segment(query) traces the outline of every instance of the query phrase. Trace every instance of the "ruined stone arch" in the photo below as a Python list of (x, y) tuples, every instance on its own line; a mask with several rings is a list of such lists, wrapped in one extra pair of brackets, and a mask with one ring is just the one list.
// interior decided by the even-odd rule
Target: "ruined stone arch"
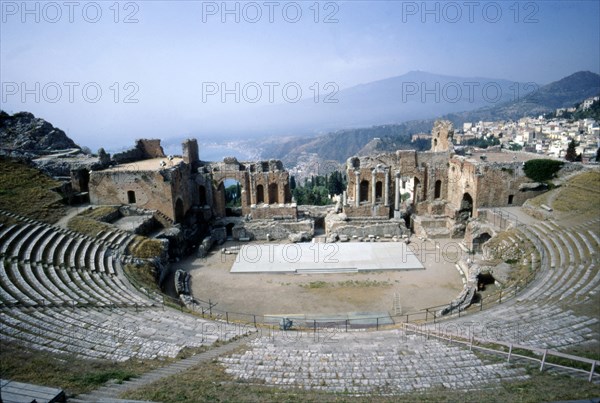
[(421, 190), (421, 185), (420, 180), (416, 177), (414, 177), (413, 196), (413, 203), (416, 204), (420, 201), (419, 194), (419, 193)]
[(442, 182), (442, 181), (438, 179), (435, 183), (434, 196), (435, 199), (437, 199), (441, 198)]
[(471, 196), (467, 191), (463, 195), (460, 208), (460, 212), (463, 213), (467, 213), (468, 211), (468, 217), (472, 217), (473, 215), (473, 200)]
[(198, 190), (199, 203), (197, 203), (201, 206), (204, 206), (208, 204), (207, 201), (208, 200), (206, 188), (204, 185), (199, 185)]
[(128, 192), (127, 190), (128, 203), (131, 204), (136, 204), (136, 196), (135, 191), (131, 190), (129, 190)]
[(270, 183), (268, 187), (269, 204), (275, 204), (279, 203), (278, 196), (278, 187), (277, 183)]
[(258, 184), (256, 188), (256, 204), (264, 203), (265, 198), (264, 197), (264, 187), (262, 184)]
[(482, 245), (490, 239), (493, 237), (487, 232), (483, 232), (478, 236), (474, 238), (473, 237), (472, 248), (473, 251), (478, 253), (482, 251)]
[(369, 200), (369, 181), (367, 180), (362, 180), (360, 183), (360, 189), (359, 202), (368, 202)]
[(179, 197), (178, 197), (175, 204), (175, 222), (178, 223), (182, 223), (184, 219), (185, 215), (183, 200)]
[(381, 202), (383, 197), (383, 184), (381, 181), (377, 181), (376, 183), (375, 190), (375, 199), (377, 202)]

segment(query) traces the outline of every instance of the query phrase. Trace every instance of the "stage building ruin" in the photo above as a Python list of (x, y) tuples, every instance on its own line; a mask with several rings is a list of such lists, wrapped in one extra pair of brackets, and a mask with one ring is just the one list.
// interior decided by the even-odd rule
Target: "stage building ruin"
[[(346, 239), (374, 236), (391, 238), (407, 235), (409, 228), (419, 236), (434, 237), (463, 237), (468, 219), (478, 217), (478, 209), (521, 205), (528, 199), (546, 190), (538, 184), (532, 184), (523, 171), (523, 163), (535, 155), (499, 150), (462, 155), (456, 154), (452, 143), (453, 129), (449, 121), (436, 121), (432, 131), (431, 151), (400, 150), (375, 156), (349, 158), (346, 165), (347, 187), (335, 209), (325, 218), (325, 232)], [(221, 238), (246, 239), (282, 239), (309, 240), (314, 234), (314, 222), (299, 219), (298, 209), (292, 198), (289, 182), (290, 176), (280, 160), (245, 162), (229, 157), (220, 162), (201, 161), (197, 140), (189, 139), (183, 143), (182, 156), (166, 156), (158, 140), (138, 140), (134, 148), (114, 155), (106, 168), (89, 173), (89, 195), (92, 204), (129, 205), (158, 211), (176, 223), (202, 223)], [(226, 180), (239, 183), (241, 207), (235, 211), (227, 207), (225, 195)]]

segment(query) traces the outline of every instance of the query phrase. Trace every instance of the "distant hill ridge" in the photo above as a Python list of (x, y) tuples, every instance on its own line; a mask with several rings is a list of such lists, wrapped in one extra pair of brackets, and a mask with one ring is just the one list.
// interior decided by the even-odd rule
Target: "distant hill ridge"
[[(276, 145), (264, 142), (265, 155), (281, 159), (289, 166), (293, 166), (302, 152), (317, 153), (324, 158), (333, 159), (342, 162), (351, 156), (373, 151), (382, 152), (405, 148), (422, 148), (423, 144), (410, 143), (411, 135), (422, 132), (430, 132), (436, 119), (431, 119), (413, 120), (402, 123), (342, 130), (315, 137), (294, 137), (284, 142), (278, 141)], [(569, 107), (590, 97), (600, 94), (600, 75), (587, 71), (581, 71), (541, 87), (534, 92), (510, 101), (499, 104), (493, 107), (485, 107), (470, 111), (446, 114), (438, 117), (450, 121), (457, 127), (461, 127), (464, 122), (507, 120), (516, 120), (528, 116), (536, 116), (553, 111), (557, 108)], [(379, 141), (372, 142), (374, 138), (379, 138)]]

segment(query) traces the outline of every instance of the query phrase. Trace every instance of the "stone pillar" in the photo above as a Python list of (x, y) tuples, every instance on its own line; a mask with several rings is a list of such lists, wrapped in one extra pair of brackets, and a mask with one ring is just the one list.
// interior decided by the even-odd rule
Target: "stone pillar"
[(250, 205), (255, 205), (256, 203), (256, 187), (254, 177), (255, 176), (250, 173), (248, 173), (249, 177), (250, 197)]
[(342, 194), (342, 206), (346, 206), (347, 204), (347, 193), (345, 189)]
[(360, 174), (359, 172), (355, 172), (355, 203), (356, 207), (359, 207), (360, 205)]
[(376, 175), (375, 171), (372, 171), (371, 186), (371, 205), (374, 206), (376, 201)]
[(395, 176), (395, 203), (394, 207), (395, 211), (399, 211), (400, 207), (400, 175), (399, 171), (396, 171)]
[(389, 171), (387, 171), (385, 172), (384, 195), (384, 204), (385, 206), (389, 206), (390, 202), (389, 201), (389, 188), (390, 184), (389, 177)]

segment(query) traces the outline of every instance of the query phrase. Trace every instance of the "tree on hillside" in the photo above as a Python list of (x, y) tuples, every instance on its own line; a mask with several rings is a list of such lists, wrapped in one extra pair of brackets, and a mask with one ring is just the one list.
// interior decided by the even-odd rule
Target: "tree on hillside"
[(568, 146), (567, 151), (565, 155), (565, 160), (569, 161), (571, 162), (576, 161), (577, 157), (576, 149), (577, 145), (576, 141), (572, 139)]
[(338, 195), (342, 193), (345, 189), (345, 185), (342, 174), (338, 171), (334, 171), (329, 177), (327, 184), (327, 187), (330, 195)]
[(533, 160), (526, 161), (523, 168), (525, 173), (527, 177), (537, 182), (543, 182), (552, 179), (564, 163), (561, 161), (552, 160), (548, 159), (531, 159)]

